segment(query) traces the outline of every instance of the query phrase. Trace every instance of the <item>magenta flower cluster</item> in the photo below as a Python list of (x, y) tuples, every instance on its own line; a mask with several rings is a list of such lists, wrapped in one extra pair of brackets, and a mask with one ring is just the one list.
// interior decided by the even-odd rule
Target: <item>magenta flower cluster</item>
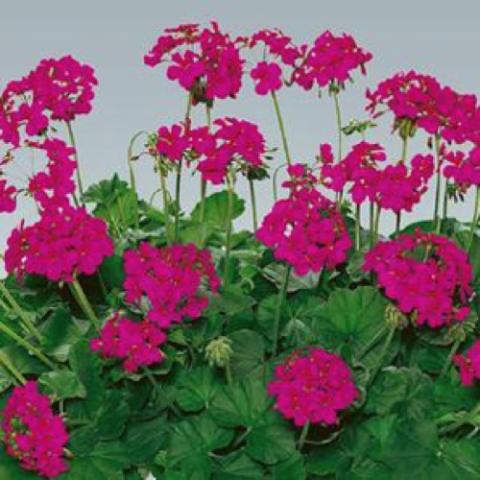
[(461, 383), (465, 386), (472, 386), (475, 380), (480, 379), (480, 340), (476, 340), (474, 344), (469, 348), (465, 355), (457, 354), (453, 357), (453, 363), (459, 367)]
[(433, 328), (437, 328), (464, 320), (470, 312), (469, 301), (472, 294), (471, 284), (473, 277), (472, 269), (466, 252), (462, 250), (452, 241), (445, 237), (416, 230), (414, 234), (404, 234), (391, 241), (381, 241), (366, 254), (363, 269), (368, 272), (373, 271), (377, 276), (379, 285), (384, 289), (386, 296), (396, 302), (400, 311), (406, 314), (414, 314), (416, 324), (420, 326), (426, 324)]
[(3, 411), (3, 418), (1, 426), (5, 436), (4, 440), (7, 448), (7, 453), (18, 460), (23, 468), (47, 478), (53, 478), (67, 471), (68, 466), (64, 458), (64, 447), (67, 443), (69, 438), (62, 418), (53, 413), (49, 398), (39, 392), (37, 382), (29, 381), (23, 386), (14, 388)]
[(288, 419), (292, 419), (296, 426), (304, 426), (307, 422), (314, 424), (335, 425), (339, 420), (339, 414), (353, 404), (358, 397), (359, 393), (355, 385), (352, 374), (347, 364), (338, 356), (319, 348), (311, 348), (305, 352), (296, 352), (289, 356), (283, 363), (275, 368), (274, 378), (268, 385), (268, 393), (276, 398), (275, 408)]
[(348, 251), (353, 244), (348, 234), (343, 218), (333, 202), (329, 200), (314, 188), (315, 178), (303, 165), (298, 164), (292, 166), (288, 169), (291, 180), (283, 184), (291, 190), (289, 198), (277, 201), (270, 212), (266, 215), (261, 226), (257, 232), (257, 238), (268, 247), (272, 249), (277, 260), (284, 261), (291, 265), (297, 275), (304, 275), (310, 272), (318, 272), (324, 268), (331, 270), (346, 260)]

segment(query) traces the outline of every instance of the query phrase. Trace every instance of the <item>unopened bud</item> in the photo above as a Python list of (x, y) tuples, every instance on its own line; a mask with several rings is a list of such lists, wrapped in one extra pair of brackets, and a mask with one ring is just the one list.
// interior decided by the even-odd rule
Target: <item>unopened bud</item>
[(205, 350), (205, 356), (210, 366), (216, 366), (221, 368), (225, 368), (229, 364), (231, 357), (233, 353), (232, 345), (232, 341), (228, 338), (224, 336), (220, 336), (210, 342), (207, 346)]

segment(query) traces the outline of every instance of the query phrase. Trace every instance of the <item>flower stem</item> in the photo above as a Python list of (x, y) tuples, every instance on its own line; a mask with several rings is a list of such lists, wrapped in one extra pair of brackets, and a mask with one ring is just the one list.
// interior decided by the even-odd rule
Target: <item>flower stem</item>
[(167, 244), (169, 245), (171, 244), (170, 237), (170, 221), (168, 191), (167, 187), (166, 176), (161, 166), (160, 157), (158, 157), (157, 166), (159, 173), (160, 182), (162, 194), (163, 204), (164, 219), (165, 229), (165, 235)]
[(440, 229), (441, 225), (439, 213), (440, 200), (441, 186), (441, 176), (440, 153), (440, 139), (438, 135), (435, 135), (434, 140), (435, 151), (436, 157), (436, 180), (435, 201), (433, 221), (435, 226), (435, 233), (440, 233)]
[(396, 231), (396, 237), (398, 237), (400, 233), (401, 225), (401, 213), (400, 211), (396, 213), (396, 228), (395, 233)]
[(301, 451), (305, 443), (306, 438), (307, 438), (310, 425), (310, 423), (308, 420), (304, 425), (301, 432), (297, 445), (297, 449), (300, 451)]
[(135, 194), (135, 210), (136, 226), (138, 230), (139, 224), (139, 218), (138, 197), (138, 193), (136, 187), (136, 181), (135, 174), (133, 166), (133, 162), (134, 158), (133, 150), (136, 140), (143, 135), (148, 135), (146, 131), (138, 131), (132, 138), (129, 144), (128, 148), (127, 159), (129, 172), (130, 186)]
[(41, 343), (42, 338), (40, 333), (34, 325), (29, 316), (27, 312), (24, 311), (18, 303), (5, 285), (3, 281), (0, 281), (0, 291), (3, 295), (8, 303), (10, 304), (13, 311), (22, 321), (30, 333), (35, 336), (35, 337)]
[(92, 323), (97, 331), (100, 332), (101, 328), (100, 323), (85, 293), (78, 280), (79, 279), (74, 279), (73, 283), (69, 283), (69, 285), (72, 290), (72, 292), (79, 305), (86, 316)]
[(446, 222), (448, 215), (448, 204), (449, 196), (448, 198), (449, 184), (450, 186), (448, 179), (446, 179), (445, 182), (445, 186), (443, 204), (442, 225)]
[(0, 363), (1, 365), (2, 363), (6, 370), (10, 371), (11, 374), (18, 380), (20, 384), (24, 385), (26, 383), (26, 379), (23, 375), (13, 364), (6, 355), (2, 352), (0, 352)]
[(333, 96), (335, 107), (336, 119), (337, 123), (338, 139), (338, 148), (337, 153), (338, 157), (338, 161), (341, 161), (342, 157), (342, 138), (343, 134), (342, 129), (342, 122), (340, 106), (339, 101), (338, 93), (336, 90), (333, 92)]
[(206, 231), (205, 216), (205, 212), (206, 204), (205, 206), (206, 199), (207, 183), (202, 177), (200, 187), (201, 193), (200, 214), (201, 234), (201, 238), (200, 245), (203, 247), (205, 241)]
[(70, 144), (75, 151), (74, 156), (76, 163), (76, 170), (77, 184), (82, 202), (83, 203), (82, 197), (84, 193), (82, 179), (80, 169), (79, 159), (77, 151), (76, 142), (72, 126), (70, 121), (66, 122)]
[(224, 262), (225, 260), (224, 269), (224, 289), (228, 288), (229, 284), (230, 266), (231, 240), (232, 231), (233, 201), (234, 185), (234, 181), (231, 177), (229, 172), (227, 175), (227, 213), (226, 230), (225, 253)]
[(356, 204), (355, 225), (355, 247), (356, 251), (360, 251), (361, 245), (360, 232), (361, 234), (361, 206), (360, 204)]
[(480, 194), (480, 188), (478, 185), (476, 188), (476, 192), (474, 210), (470, 229), (468, 242), (467, 246), (467, 250), (468, 252), (472, 248), (475, 231), (477, 227), (479, 219)]
[(9, 337), (19, 345), (29, 352), (35, 356), (43, 363), (50, 368), (54, 370), (55, 366), (39, 349), (35, 347), (26, 340), (21, 337), (6, 325), (0, 321), (0, 331)]
[(251, 201), (252, 210), (253, 230), (255, 232), (257, 231), (258, 227), (257, 213), (256, 198), (254, 182), (252, 179), (249, 179), (249, 186)]
[(369, 212), (370, 216), (369, 215), (370, 224), (369, 229), (370, 227), (370, 245), (371, 249), (374, 246), (375, 240), (374, 224), (375, 220), (375, 207), (373, 202), (370, 202), (369, 208)]
[(287, 264), (285, 271), (283, 281), (280, 289), (278, 293), (277, 303), (275, 313), (273, 328), (273, 348), (272, 352), (274, 357), (277, 355), (278, 351), (279, 336), (280, 324), (280, 320), (283, 304), (285, 300), (291, 271), (291, 266)]
[(378, 204), (375, 214), (374, 229), (375, 234), (374, 235), (375, 242), (378, 241), (379, 233), (379, 226), (381, 214), (381, 208)]
[(439, 377), (443, 377), (447, 372), (452, 360), (458, 349), (461, 343), (461, 341), (456, 339), (452, 346), (448, 356), (443, 366), (440, 374)]
[(271, 94), (274, 105), (275, 111), (280, 132), (284, 151), (287, 164), (289, 165), (291, 164), (291, 160), (288, 143), (284, 124), (278, 100), (276, 93), (272, 90)]

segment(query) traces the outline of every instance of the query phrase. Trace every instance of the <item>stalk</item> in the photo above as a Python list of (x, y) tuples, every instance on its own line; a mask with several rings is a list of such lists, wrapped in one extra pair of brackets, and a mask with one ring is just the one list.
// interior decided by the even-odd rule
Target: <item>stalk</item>
[(448, 198), (449, 182), (447, 178), (445, 181), (445, 188), (444, 193), (443, 206), (442, 223), (446, 223), (445, 222), (448, 216)]
[(437, 234), (440, 233), (440, 229), (441, 225), (439, 213), (440, 198), (441, 186), (441, 178), (440, 155), (440, 140), (438, 135), (435, 135), (434, 142), (436, 158), (436, 179), (435, 202), (433, 221), (435, 226), (435, 231)]
[[(79, 191), (80, 195), (80, 199), (82, 199), (84, 194), (83, 185), (80, 169), (79, 159), (77, 151), (76, 142), (72, 126), (70, 121), (66, 122), (70, 145), (75, 149), (74, 156), (76, 163), (76, 172), (77, 184)], [(83, 199), (82, 202), (83, 204)]]
[(278, 100), (276, 93), (272, 90), (271, 94), (274, 105), (275, 111), (280, 132), (282, 140), (283, 148), (287, 164), (290, 165), (291, 163), (291, 159), (285, 128)]
[(232, 223), (233, 209), (233, 203), (234, 183), (229, 173), (227, 176), (227, 190), (228, 194), (227, 213), (226, 235), (225, 254), (224, 277), (224, 285), (225, 289), (228, 288), (229, 282), (229, 268), (231, 248)]
[(342, 123), (340, 105), (339, 103), (338, 92), (334, 90), (333, 95), (335, 107), (335, 108), (338, 135), (338, 148), (337, 153), (338, 157), (338, 161), (341, 161), (342, 157), (342, 134), (343, 136), (342, 127)]
[(473, 215), (470, 229), (468, 242), (467, 246), (468, 246), (467, 250), (468, 252), (472, 248), (475, 231), (478, 224), (479, 218), (480, 195), (480, 187), (477, 186), (476, 191), (475, 203), (474, 207), (474, 211)]
[(374, 203), (370, 201), (369, 210), (369, 214), (370, 226), (369, 224), (370, 232), (370, 248), (374, 247), (375, 239), (374, 225), (375, 219), (375, 210)]
[(297, 448), (300, 452), (301, 451), (304, 445), (306, 438), (307, 438), (310, 425), (310, 423), (308, 420), (303, 427), (297, 444)]
[(100, 323), (85, 293), (78, 280), (79, 279), (73, 279), (75, 280), (71, 283), (69, 285), (76, 300), (82, 310), (86, 316), (92, 323), (97, 331), (100, 332), (101, 328)]
[(456, 340), (453, 344), (448, 356), (443, 366), (440, 374), (439, 377), (443, 377), (447, 372), (452, 360), (452, 359), (456, 353), (461, 343), (461, 341), (460, 340)]
[(34, 335), (37, 340), (41, 343), (42, 338), (40, 333), (33, 323), (28, 315), (28, 313), (24, 311), (18, 303), (5, 285), (3, 281), (0, 281), (0, 291), (11, 306), (14, 313), (21, 319), (25, 326), (32, 335)]
[(277, 304), (276, 307), (273, 328), (273, 356), (275, 357), (278, 352), (279, 334), (280, 320), (282, 308), (283, 304), (285, 300), (288, 286), (289, 279), (291, 271), (291, 266), (287, 264), (282, 284), (278, 294)]
[(396, 215), (396, 237), (398, 237), (400, 233), (401, 225), (401, 212), (397, 212)]
[(164, 217), (166, 237), (167, 244), (169, 245), (171, 244), (170, 237), (170, 222), (169, 207), (168, 192), (166, 180), (166, 176), (160, 164), (160, 157), (158, 157), (158, 168), (160, 180), (162, 194), (163, 204)]
[(258, 228), (257, 212), (256, 199), (255, 188), (253, 179), (249, 179), (249, 186), (251, 202), (252, 209), (253, 231), (256, 232)]
[(200, 213), (201, 233), (201, 240), (200, 245), (203, 247), (205, 240), (206, 231), (205, 218), (205, 207), (206, 197), (207, 185), (206, 181), (202, 178), (200, 187), (201, 193)]
[(374, 229), (375, 235), (374, 237), (376, 242), (378, 240), (379, 232), (379, 225), (381, 213), (381, 208), (378, 204), (377, 209), (375, 215)]
[(360, 251), (361, 245), (360, 237), (361, 227), (361, 205), (357, 203), (356, 208), (355, 221), (355, 247), (356, 251)]
[(138, 194), (136, 186), (136, 180), (133, 165), (133, 157), (134, 159), (133, 150), (134, 146), (137, 139), (143, 135), (147, 135), (147, 131), (138, 131), (132, 138), (130, 142), (128, 147), (127, 160), (129, 172), (130, 186), (135, 194), (136, 198), (135, 206), (136, 226), (138, 230), (139, 224), (139, 219), (138, 198)]
[(0, 331), (9, 337), (20, 346), (22, 347), (30, 353), (37, 357), (38, 361), (39, 360), (51, 369), (55, 369), (55, 365), (37, 348), (24, 339), (14, 332), (11, 328), (4, 324), (5, 323), (0, 322)]
[(0, 352), (0, 363), (1, 365), (2, 363), (6, 370), (10, 371), (11, 374), (18, 380), (20, 384), (25, 385), (26, 381), (26, 380), (22, 373), (16, 368), (6, 355), (2, 352)]

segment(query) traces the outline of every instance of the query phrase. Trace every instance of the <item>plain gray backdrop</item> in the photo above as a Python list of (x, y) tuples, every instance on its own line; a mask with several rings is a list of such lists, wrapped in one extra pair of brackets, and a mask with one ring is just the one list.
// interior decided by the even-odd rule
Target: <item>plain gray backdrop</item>
[[(214, 1), (166, 1), (162, 0), (116, 1), (85, 0), (74, 2), (65, 0), (23, 1), (0, 0), (0, 88), (9, 80), (26, 74), (42, 58), (70, 54), (94, 66), (99, 81), (93, 114), (77, 120), (75, 128), (84, 179), (88, 184), (110, 176), (116, 171), (127, 179), (126, 151), (129, 140), (135, 132), (142, 129), (152, 130), (182, 119), (185, 107), (185, 91), (166, 79), (163, 65), (153, 70), (143, 65), (143, 57), (164, 28), (186, 22), (207, 22), (215, 18), (225, 30), (234, 34), (248, 34), (265, 27), (279, 27), (299, 42), (310, 41), (326, 29), (351, 33), (361, 46), (374, 53), (374, 60), (369, 64), (367, 77), (355, 75), (356, 83), (340, 96), (344, 119), (364, 117), (364, 94), (367, 86), (373, 87), (382, 79), (400, 70), (414, 69), (437, 76), (439, 80), (463, 92), (477, 92), (479, 81), (480, 3), (476, 0), (411, 0), (277, 1)], [(312, 93), (293, 88), (280, 92), (280, 100), (286, 121), (290, 145), (295, 161), (312, 161), (321, 142), (336, 142), (334, 111), (331, 99), (326, 95), (320, 100)], [(258, 123), (270, 146), (281, 146), (270, 97), (255, 97), (251, 83), (247, 77), (239, 99), (216, 102), (214, 116), (235, 115)], [(146, 196), (157, 188), (156, 176), (152, 174), (152, 165), (146, 160), (137, 166), (139, 191)], [(32, 219), (31, 207), (22, 206), (16, 214), (1, 217), (0, 244), (23, 215)], [(401, 146), (397, 138), (389, 136), (386, 126), (368, 138), (385, 144), (391, 156), (398, 156)], [(183, 203), (189, 209), (198, 199), (198, 181), (190, 179), (184, 183)], [(265, 182), (258, 193), (260, 214), (264, 214), (272, 204), (271, 183)], [(432, 209), (431, 195), (407, 220), (429, 216)], [(464, 219), (470, 215), (470, 208), (460, 204), (453, 211)], [(384, 230), (393, 227), (393, 216), (385, 215), (382, 224)], [(194, 113), (197, 124), (204, 121), (204, 110)], [(246, 215), (237, 224), (241, 227), (250, 225), (250, 217)], [(246, 196), (246, 185), (240, 180), (238, 189)], [(417, 151), (424, 150), (424, 141), (415, 144)], [(275, 162), (282, 163), (282, 155), (279, 149)]]

